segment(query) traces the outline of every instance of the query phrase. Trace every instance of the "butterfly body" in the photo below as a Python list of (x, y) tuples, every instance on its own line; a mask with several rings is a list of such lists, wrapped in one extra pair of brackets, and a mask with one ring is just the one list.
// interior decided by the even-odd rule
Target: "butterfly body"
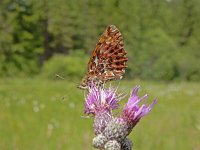
[(128, 59), (126, 55), (126, 51), (124, 49), (123, 38), (121, 34), (118, 29), (113, 25), (111, 25), (107, 27), (105, 31), (101, 36), (96, 46), (91, 55), (90, 59), (88, 63), (88, 68), (87, 72), (80, 85), (79, 84), (79, 88), (84, 89), (86, 89), (93, 83), (100, 85), (108, 81), (120, 79), (122, 78), (124, 73), (125, 73), (125, 68), (127, 67), (126, 63)]

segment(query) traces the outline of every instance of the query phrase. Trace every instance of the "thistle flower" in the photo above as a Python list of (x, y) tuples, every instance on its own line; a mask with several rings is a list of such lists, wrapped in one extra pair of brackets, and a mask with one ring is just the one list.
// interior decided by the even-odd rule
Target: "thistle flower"
[(111, 113), (111, 110), (116, 109), (119, 107), (119, 103), (117, 103), (121, 100), (122, 96), (118, 95), (117, 96), (116, 90), (118, 89), (114, 89), (111, 85), (108, 89), (104, 89), (104, 87), (101, 88), (96, 86), (93, 83), (92, 85), (89, 89), (89, 92), (85, 98), (85, 113), (88, 115), (94, 115), (94, 116), (100, 112), (98, 111), (104, 111), (108, 113)]
[(87, 115), (91, 115), (94, 116), (94, 129), (95, 135), (102, 133), (106, 126), (113, 118), (112, 111), (113, 109), (117, 109), (119, 106), (119, 102), (122, 98), (122, 95), (117, 95), (116, 90), (118, 89), (114, 89), (111, 85), (108, 89), (104, 89), (104, 87), (100, 88), (99, 88), (93, 84), (89, 89), (89, 92), (85, 98), (85, 112)]
[(148, 97), (148, 95), (146, 94), (142, 97), (140, 98), (137, 94), (140, 88), (140, 86), (135, 86), (132, 91), (127, 103), (126, 103), (122, 113), (121, 118), (123, 118), (123, 120), (129, 124), (129, 128), (131, 128), (132, 129), (138, 122), (141, 118), (149, 113), (153, 107), (157, 102), (157, 99), (156, 99), (149, 105), (145, 104), (145, 103), (140, 106), (139, 107), (139, 103), (143, 101), (145, 102)]
[[(94, 131), (96, 136), (93, 140), (93, 147), (106, 150), (116, 149), (123, 150), (131, 150), (132, 146), (132, 143), (127, 137), (130, 133), (135, 125), (138, 123), (141, 118), (149, 113), (157, 101), (156, 99), (148, 106), (145, 102), (148, 96), (146, 95), (140, 98), (137, 94), (139, 90), (140, 86), (136, 86), (132, 91), (127, 103), (125, 105), (123, 111), (121, 115), (117, 117), (114, 116), (112, 112), (113, 109), (117, 109), (119, 106), (119, 101), (123, 98), (123, 94), (117, 94), (117, 89), (115, 89), (111, 86), (107, 89), (103, 87), (99, 87), (92, 85), (89, 89), (88, 93), (85, 97), (85, 113), (94, 117)], [(144, 102), (140, 107), (139, 105), (143, 100)]]

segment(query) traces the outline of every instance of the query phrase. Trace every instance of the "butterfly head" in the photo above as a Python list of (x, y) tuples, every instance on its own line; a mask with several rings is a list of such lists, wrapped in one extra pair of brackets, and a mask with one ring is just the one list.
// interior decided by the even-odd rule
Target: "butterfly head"
[(88, 77), (86, 75), (82, 80), (81, 84), (77, 87), (80, 89), (84, 89), (82, 90), (88, 89)]
[(95, 77), (86, 75), (82, 80), (81, 84), (77, 87), (80, 89), (87, 90), (95, 85), (95, 86), (99, 86), (98, 87), (102, 85), (104, 83), (100, 80), (99, 80)]
[(78, 87), (78, 88), (83, 90), (88, 89), (88, 85), (84, 84), (80, 84)]

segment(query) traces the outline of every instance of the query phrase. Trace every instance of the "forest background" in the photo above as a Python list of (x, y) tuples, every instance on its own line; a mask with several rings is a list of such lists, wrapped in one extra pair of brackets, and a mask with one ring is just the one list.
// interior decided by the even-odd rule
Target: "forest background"
[(160, 0), (127, 0), (123, 1), (117, 0), (101, 1), (95, 0), (91, 1), (69, 0), (58, 0), (49, 1), (43, 0), (39, 1), (35, 0), (29, 0), (25, 1), (21, 0), (4, 0), (0, 2), (0, 60), (0, 76), (8, 77), (17, 76), (21, 77), (26, 76), (34, 76), (43, 72), (46, 77), (52, 77), (53, 74), (58, 73), (68, 78), (81, 78), (86, 70), (86, 65), (90, 54), (94, 48), (99, 37), (108, 25), (115, 24), (120, 30), (124, 38), (125, 48), (127, 50), (129, 59), (128, 66), (127, 77), (132, 79), (136, 78), (148, 80), (159, 80), (170, 81), (175, 80), (196, 81), (200, 81), (200, 13), (200, 2), (197, 0)]

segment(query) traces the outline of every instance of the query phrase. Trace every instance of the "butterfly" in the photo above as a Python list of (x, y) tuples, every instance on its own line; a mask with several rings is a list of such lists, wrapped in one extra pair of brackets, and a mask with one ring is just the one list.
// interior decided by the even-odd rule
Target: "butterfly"
[(128, 59), (126, 55), (128, 53), (124, 50), (124, 46), (123, 39), (122, 35), (118, 29), (115, 25), (109, 25), (101, 36), (94, 49), (90, 57), (88, 64), (87, 72), (85, 76), (83, 78), (81, 83), (78, 87), (81, 89), (88, 89), (93, 83), (96, 85), (101, 85), (108, 81), (120, 79), (122, 79), (123, 76), (125, 72), (125, 68), (127, 67), (126, 63)]

